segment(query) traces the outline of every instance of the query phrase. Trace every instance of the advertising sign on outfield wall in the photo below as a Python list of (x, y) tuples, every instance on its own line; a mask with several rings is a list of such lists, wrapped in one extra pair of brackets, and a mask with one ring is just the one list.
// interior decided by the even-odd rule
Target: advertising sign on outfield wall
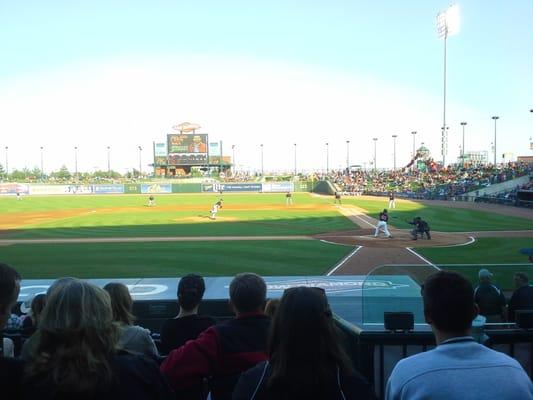
[(0, 184), (0, 195), (16, 195), (16, 193), (25, 194), (29, 194), (29, 186), (25, 184), (11, 183), (4, 183)]
[(141, 185), (139, 184), (125, 184), (124, 187), (124, 193), (131, 194), (136, 194), (141, 193)]
[(219, 191), (228, 192), (262, 192), (262, 185), (259, 183), (214, 183), (212, 184), (202, 184), (202, 192), (221, 192)]
[(262, 191), (265, 192), (290, 192), (294, 191), (294, 184), (291, 182), (272, 182), (270, 183), (263, 183), (262, 186)]
[(172, 193), (172, 185), (170, 184), (159, 184), (155, 183), (157, 184), (141, 184), (141, 193), (145, 194), (154, 193)]
[(31, 185), (30, 188), (30, 194), (35, 195), (47, 195), (80, 194), (90, 194), (94, 193), (92, 185)]
[(111, 184), (107, 185), (94, 185), (94, 193), (99, 194), (120, 194), (124, 193), (124, 185), (120, 184)]

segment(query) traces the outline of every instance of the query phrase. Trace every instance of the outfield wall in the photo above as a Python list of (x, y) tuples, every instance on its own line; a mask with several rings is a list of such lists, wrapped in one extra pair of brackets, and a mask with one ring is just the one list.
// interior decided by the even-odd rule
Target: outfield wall
[(151, 183), (111, 184), (66, 184), (60, 185), (44, 184), (0, 183), (0, 195), (13, 196), (18, 194), (23, 195), (46, 195), (115, 194), (149, 194), (194, 193), (247, 192), (281, 193), (288, 192), (306, 192), (313, 191), (315, 184), (312, 182), (303, 181), (301, 182), (270, 182), (265, 183), (249, 182), (227, 183), (169, 183), (171, 182)]

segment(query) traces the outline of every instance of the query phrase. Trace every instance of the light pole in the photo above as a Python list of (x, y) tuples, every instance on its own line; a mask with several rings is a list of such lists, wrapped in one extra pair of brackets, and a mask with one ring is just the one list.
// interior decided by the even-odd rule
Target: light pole
[(294, 143), (294, 176), (298, 175), (297, 174), (297, 145), (298, 144)]
[(107, 146), (107, 167), (109, 178), (111, 174), (110, 161), (110, 150), (111, 150), (110, 146)]
[(74, 147), (75, 165), (75, 178), (77, 178), (78, 174), (78, 147), (76, 146)]
[(329, 174), (329, 144), (330, 143), (326, 142), (326, 175)]
[(141, 177), (142, 173), (142, 146), (138, 146), (139, 154), (139, 178)]
[(447, 143), (446, 118), (446, 104), (447, 72), (447, 40), (448, 36), (459, 32), (459, 9), (457, 5), (451, 5), (449, 8), (437, 15), (437, 30), (439, 38), (443, 38), (444, 39), (443, 88), (443, 124), (441, 140), (441, 148), (443, 164), (443, 168), (446, 164)]
[(377, 142), (378, 138), (373, 138), (374, 144), (374, 171), (377, 171)]
[(9, 173), (8, 156), (8, 148), (9, 150), (8, 146), (5, 146), (5, 159), (6, 173), (6, 177)]
[(416, 138), (415, 138), (417, 133), (416, 131), (412, 131), (411, 133), (413, 138), (413, 147), (412, 154), (413, 160), (416, 155)]
[(395, 133), (393, 136), (392, 134), (393, 142), (393, 169), (395, 172), (396, 168), (396, 140), (397, 136)]
[(496, 168), (497, 158), (497, 120), (500, 118), (497, 116), (493, 116), (492, 118), (494, 121), (494, 165)]
[(463, 167), (465, 166), (465, 127), (467, 124), (467, 122), (461, 122), (462, 130), (462, 147), (461, 156)]
[(348, 174), (349, 172), (349, 164), (350, 166), (349, 159), (349, 145), (350, 141), (348, 140), (346, 140), (346, 148), (347, 152), (346, 159), (346, 168)]
[(40, 154), (41, 172), (41, 180), (44, 180), (44, 171), (43, 164), (44, 166), (43, 159), (43, 146), (41, 146), (40, 149)]
[(261, 175), (263, 178), (264, 174), (264, 145), (262, 144), (260, 144), (261, 156)]
[(232, 150), (232, 156), (233, 170), (233, 174), (235, 174), (236, 167), (235, 160), (235, 145), (233, 145), (231, 146)]

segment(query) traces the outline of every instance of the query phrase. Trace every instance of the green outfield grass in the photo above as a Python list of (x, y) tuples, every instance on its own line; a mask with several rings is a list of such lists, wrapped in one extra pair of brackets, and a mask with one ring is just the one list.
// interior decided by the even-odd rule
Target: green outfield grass
[[(224, 195), (224, 208), (219, 212), (217, 221), (212, 221), (208, 218), (211, 206), (220, 197), (213, 195), (156, 195), (157, 207), (146, 207), (147, 196), (133, 195), (107, 196), (81, 196), (29, 197), (20, 202), (12, 198), (0, 200), (0, 216), (16, 213), (66, 213), (66, 215), (26, 225), (22, 229), (3, 231), (3, 238), (33, 238), (100, 237), (185, 236), (220, 236), (309, 235), (333, 231), (354, 229), (353, 223), (333, 208), (313, 209), (313, 207), (327, 206), (329, 199), (312, 197), (308, 193), (294, 194), (294, 207), (285, 207), (285, 194), (270, 194)], [(309, 209), (297, 209), (297, 207), (309, 207)]]
[[(428, 221), (432, 230), (446, 232), (462, 232), (481, 231), (504, 230), (527, 230), (532, 229), (533, 221), (515, 217), (511, 217), (479, 210), (472, 210), (433, 205), (428, 205), (412, 202), (404, 202), (396, 201), (396, 209), (389, 210), (390, 218), (389, 223), (398, 228), (408, 228), (413, 227), (406, 222), (412, 221), (414, 217), (419, 216)], [(388, 198), (384, 197), (378, 200), (372, 200), (346, 197), (342, 199), (344, 204), (353, 204), (367, 211), (370, 216), (377, 218), (379, 214), (384, 208), (388, 208)]]
[(312, 240), (299, 241), (273, 241), (181, 242), (122, 243), (29, 245), (15, 245), (0, 247), (2, 261), (13, 265), (21, 274), (24, 279), (55, 278), (62, 276), (73, 276), (81, 278), (115, 278), (176, 277), (192, 272), (198, 272), (205, 276), (231, 276), (239, 272), (252, 271), (262, 275), (322, 275), (353, 249), (348, 246), (334, 245)]

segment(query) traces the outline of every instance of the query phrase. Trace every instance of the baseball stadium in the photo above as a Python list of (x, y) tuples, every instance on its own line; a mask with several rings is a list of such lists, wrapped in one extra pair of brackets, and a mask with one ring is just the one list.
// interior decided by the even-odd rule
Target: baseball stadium
[[(434, 5), (388, 4), (390, 15), (369, 2), (332, 0), (338, 7), (291, 5), (209, 4), (212, 15), (196, 4), (132, 5), (128, 12), (97, 0), (85, 10), (53, 5), (36, 5), (35, 20), (55, 21), (57, 33), (23, 24), (15, 17), (25, 15), (22, 5), (5, 7), (14, 22), (0, 25), (1, 36), (16, 35), (20, 50), (0, 45), (12, 65), (0, 66), (0, 339), (0, 382), (8, 399), (96, 399), (274, 400), (283, 399), (382, 400), (533, 399), (533, 270), (533, 145), (530, 112), (515, 111), (532, 97), (518, 66), (530, 66), (531, 56), (501, 43), (528, 46), (520, 29), (531, 31), (527, 5), (495, 8), (514, 17), (499, 26), (487, 23), (497, 17), (475, 1), (465, 6), (465, 41), (455, 53), (449, 38), (459, 33), (459, 8), (454, 3), (436, 15), (438, 47), (417, 36), (429, 28), (411, 23), (434, 12)], [(491, 51), (503, 62), (486, 62), (486, 71), (474, 66)], [(483, 83), (495, 76), (504, 76), (489, 96)], [(43, 53), (32, 53), (41, 34)], [(487, 35), (498, 32), (487, 50)]]

